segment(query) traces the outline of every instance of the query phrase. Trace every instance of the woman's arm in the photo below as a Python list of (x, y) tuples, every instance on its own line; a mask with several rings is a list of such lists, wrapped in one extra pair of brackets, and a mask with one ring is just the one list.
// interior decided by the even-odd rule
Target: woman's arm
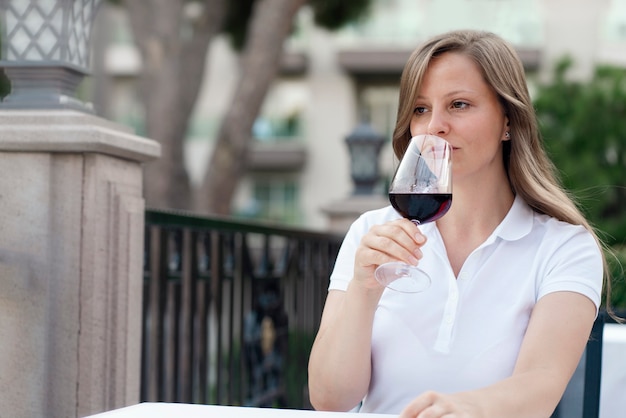
[(381, 291), (361, 288), (352, 281), (346, 292), (331, 290), (328, 295), (319, 331), (312, 349), (309, 361), (309, 390), (311, 404), (318, 410), (348, 411), (357, 405), (367, 393), (371, 372), (371, 342), (373, 318)]
[(426, 240), (415, 225), (406, 219), (402, 219), (372, 227), (362, 238), (355, 252), (353, 276), (346, 291), (332, 290), (328, 294), (319, 330), (314, 343), (309, 360), (309, 392), (312, 405), (319, 410), (347, 411), (358, 405), (366, 394), (370, 383), (371, 373), (371, 344), (374, 315), (384, 288), (374, 279), (374, 271), (378, 265), (386, 262), (401, 260), (415, 265), (422, 256), (419, 248)]
[(556, 292), (544, 296), (534, 307), (513, 375), (509, 378), (483, 389), (448, 395), (431, 392), (420, 395), (409, 404), (401, 414), (401, 418), (416, 417), (459, 417), (484, 418), (549, 417), (559, 402), (565, 389), (579, 362), (588, 340), (596, 313), (596, 308), (593, 302), (585, 296), (572, 292)]

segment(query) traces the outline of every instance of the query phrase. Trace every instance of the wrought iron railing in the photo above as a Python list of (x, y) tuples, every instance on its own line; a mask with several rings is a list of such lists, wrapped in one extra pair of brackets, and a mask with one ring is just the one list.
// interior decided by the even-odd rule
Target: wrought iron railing
[(223, 219), (154, 211), (146, 211), (142, 373), (141, 401), (156, 401), (235, 405), (268, 406), (308, 409), (307, 366), (310, 347), (319, 323), (329, 277), (341, 240), (339, 236), (294, 229), (274, 227)]
[[(320, 320), (330, 275), (341, 241), (341, 236), (288, 228), (273, 227), (247, 222), (147, 210), (145, 236), (143, 337), (141, 400), (231, 405), (265, 406), (310, 409), (307, 386), (307, 364), (311, 345)], [(602, 325), (609, 317), (602, 311), (597, 320), (583, 360), (585, 367), (583, 417), (596, 417), (598, 413), (602, 354)], [(552, 417), (561, 416), (559, 407)], [(626, 312), (620, 310), (619, 315), (625, 318)]]

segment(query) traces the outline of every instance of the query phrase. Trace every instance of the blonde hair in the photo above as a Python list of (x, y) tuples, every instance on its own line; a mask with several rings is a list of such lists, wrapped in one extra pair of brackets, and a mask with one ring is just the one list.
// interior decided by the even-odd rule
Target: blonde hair
[[(400, 159), (405, 151), (411, 138), (410, 125), (414, 107), (424, 75), (432, 59), (446, 52), (454, 52), (463, 54), (469, 57), (479, 66), (486, 81), (496, 93), (508, 118), (511, 140), (503, 142), (503, 159), (513, 193), (520, 196), (535, 211), (575, 225), (582, 225), (594, 236), (601, 249), (606, 249), (594, 229), (580, 211), (572, 196), (562, 187), (555, 168), (544, 149), (535, 113), (527, 86), (523, 64), (512, 46), (498, 36), (490, 32), (467, 30), (447, 32), (432, 38), (414, 51), (408, 60), (401, 77), (398, 112), (396, 125), (393, 135), (392, 144), (395, 155)], [(608, 303), (610, 292), (610, 283), (606, 259), (603, 251), (607, 310), (611, 312)]]

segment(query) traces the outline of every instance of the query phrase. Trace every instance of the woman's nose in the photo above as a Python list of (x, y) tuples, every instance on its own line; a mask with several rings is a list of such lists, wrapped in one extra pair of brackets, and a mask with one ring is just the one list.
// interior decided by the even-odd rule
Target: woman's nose
[(440, 110), (434, 110), (434, 108), (431, 112), (431, 117), (428, 124), (428, 134), (441, 135), (447, 133), (449, 129), (449, 125), (446, 113)]

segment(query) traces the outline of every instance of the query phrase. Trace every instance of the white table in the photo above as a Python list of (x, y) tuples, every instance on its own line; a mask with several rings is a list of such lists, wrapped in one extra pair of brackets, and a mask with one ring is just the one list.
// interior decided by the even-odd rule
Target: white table
[(395, 415), (373, 414), (362, 414), (301, 410), (222, 406), (173, 403), (143, 403), (91, 416), (90, 418), (177, 418), (181, 417), (188, 418), (300, 418), (347, 418), (351, 416), (356, 416), (376, 418), (389, 418)]

